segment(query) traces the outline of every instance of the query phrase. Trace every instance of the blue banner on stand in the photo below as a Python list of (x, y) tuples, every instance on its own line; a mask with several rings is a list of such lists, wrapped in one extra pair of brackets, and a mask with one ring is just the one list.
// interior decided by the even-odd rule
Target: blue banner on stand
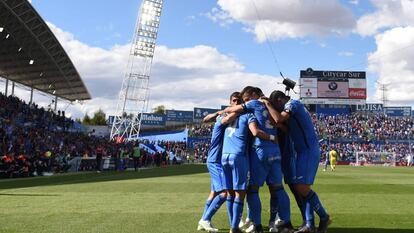
[(209, 114), (214, 113), (220, 110), (221, 109), (217, 109), (201, 108), (194, 108), (194, 120), (201, 120), (206, 116)]
[(166, 124), (166, 116), (164, 115), (158, 114), (144, 113), (143, 115), (142, 122), (140, 122), (144, 125), (161, 126), (165, 126)]
[(193, 111), (186, 111), (170, 110), (166, 110), (166, 113), (167, 121), (180, 122), (186, 122), (190, 123), (193, 122)]
[(411, 107), (385, 107), (385, 113), (387, 116), (394, 117), (410, 117), (412, 112), (412, 111)]

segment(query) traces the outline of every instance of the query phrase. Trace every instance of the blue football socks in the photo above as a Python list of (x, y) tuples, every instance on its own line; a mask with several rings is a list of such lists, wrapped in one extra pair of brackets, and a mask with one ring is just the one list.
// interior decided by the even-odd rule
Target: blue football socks
[(221, 195), (217, 195), (212, 201), (209, 207), (203, 217), (203, 220), (211, 221), (211, 219), (218, 210), (226, 200), (226, 198), (224, 195), (220, 194)]
[(212, 200), (207, 199), (206, 203), (205, 204), (205, 208), (201, 219), (203, 219), (204, 221), (206, 213), (208, 209), (211, 204)]
[(328, 218), (328, 217), (327, 213), (319, 199), (318, 195), (313, 191), (311, 190), (307, 196), (306, 201), (309, 202), (311, 208), (317, 213), (320, 218), (320, 219), (324, 220)]
[(289, 197), (283, 187), (284, 186), (280, 186), (276, 191), (279, 207), (279, 217), (286, 223), (290, 223), (291, 219), (290, 218), (290, 201)]
[(230, 225), (233, 219), (233, 209), (234, 197), (232, 196), (228, 196), (226, 202), (228, 213), (229, 219)]
[(231, 225), (232, 229), (237, 229), (239, 224), (242, 217), (244, 202), (244, 201), (238, 198), (236, 198), (234, 199), (233, 210), (233, 220), (232, 218)]
[(249, 217), (255, 225), (257, 225), (261, 224), (261, 210), (262, 212), (261, 202), (259, 196), (258, 190), (249, 190), (247, 196), (247, 202), (249, 206)]
[(277, 217), (279, 205), (277, 195), (275, 197), (271, 196), (270, 201), (270, 221), (275, 221), (276, 219), (276, 215)]

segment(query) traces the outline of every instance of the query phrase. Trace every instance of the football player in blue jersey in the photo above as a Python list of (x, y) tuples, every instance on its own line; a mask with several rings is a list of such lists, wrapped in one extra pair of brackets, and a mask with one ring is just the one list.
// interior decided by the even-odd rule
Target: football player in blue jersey
[(247, 182), (247, 177), (249, 169), (249, 146), (250, 144), (249, 131), (251, 132), (252, 136), (261, 138), (268, 141), (271, 140), (275, 143), (275, 135), (269, 135), (258, 128), (255, 116), (251, 113), (244, 113), (237, 118), (226, 128), (223, 143), (223, 149), (222, 162), (226, 183), (225, 187), (228, 191), (227, 204), (232, 233), (236, 233), (241, 232), (239, 225), (243, 210), (244, 200), (246, 194)]
[[(331, 220), (325, 209), (320, 201), (318, 196), (311, 188), (315, 178), (319, 164), (320, 158), (320, 151), (318, 139), (311, 117), (303, 105), (300, 101), (291, 99), (281, 91), (274, 91), (270, 96), (269, 101), (264, 101), (276, 123), (287, 123), (289, 130), (289, 135), (292, 140), (296, 154), (296, 176), (294, 188), (300, 198), (302, 208), (305, 209), (306, 220), (308, 221), (310, 213), (314, 211), (318, 214), (320, 221), (317, 231), (319, 233), (325, 233)], [(313, 232), (312, 227), (307, 224), (300, 228), (297, 232)]]
[[(210, 222), (202, 222), (211, 220), (211, 216), (218, 210), (223, 202), (225, 196), (223, 192), (219, 193), (216, 191), (219, 189), (224, 190), (228, 189), (227, 204), (230, 222), (232, 228), (231, 232), (240, 232), (238, 226), (243, 208), (243, 202), (246, 188), (244, 183), (247, 178), (247, 174), (243, 175), (247, 165), (243, 162), (243, 158), (248, 158), (246, 153), (248, 142), (248, 135), (246, 130), (249, 129), (252, 135), (263, 138), (263, 140), (270, 140), (276, 137), (267, 134), (260, 130), (252, 116), (250, 120), (246, 122), (246, 116), (242, 116), (238, 117), (236, 113), (219, 116), (220, 112), (208, 115), (204, 119), (205, 122), (217, 118), (213, 131), (212, 142), (209, 154), (208, 166), (212, 179), (213, 189), (206, 203), (206, 209), (199, 223), (199, 230), (203, 229), (213, 233), (218, 230), (211, 226)], [(217, 163), (220, 154), (217, 150), (221, 150), (219, 138), (221, 137), (224, 149), (222, 149), (223, 156), (222, 161), (226, 177), (224, 184), (221, 176), (218, 176), (220, 168)], [(231, 105), (233, 106), (240, 103), (239, 94), (240, 93), (236, 92), (231, 95)], [(222, 137), (224, 126), (230, 122), (233, 122), (226, 128), (227, 136)], [(234, 161), (240, 162), (235, 166)]]
[(306, 208), (302, 208), (303, 206), (302, 199), (295, 189), (294, 186), (296, 182), (296, 164), (297, 154), (294, 147), (292, 140), (287, 132), (279, 131), (278, 138), (279, 136), (279, 143), (282, 155), (282, 168), (285, 184), (287, 184), (295, 198), (297, 204), (301, 213), (303, 222), (299, 229), (303, 228), (305, 225), (309, 226), (309, 229), (314, 229), (314, 215), (308, 203), (307, 209), (308, 217), (306, 217)]
[[(273, 143), (256, 137), (253, 142), (252, 151), (249, 162), (250, 166), (250, 178), (247, 193), (247, 201), (249, 208), (248, 217), (253, 223), (251, 226), (247, 227), (246, 232), (263, 232), (263, 228), (261, 222), (261, 202), (259, 196), (259, 188), (264, 185), (265, 180), (268, 185), (271, 196), (270, 205), (271, 215), (269, 223), (269, 229), (273, 232), (285, 231), (290, 232), (294, 229), (290, 222), (290, 201), (288, 196), (282, 185), (281, 156), (279, 147), (277, 143)], [(253, 113), (257, 119), (259, 128), (270, 135), (277, 135), (277, 130), (270, 117), (265, 105), (258, 100), (263, 94), (260, 88), (248, 86), (241, 93), (244, 103), (242, 106), (233, 106), (225, 109), (226, 112), (246, 112)], [(278, 212), (282, 221), (276, 227), (274, 220)], [(276, 140), (272, 138), (272, 141), (277, 141), (277, 137)]]
[[(197, 230), (204, 230), (210, 232), (215, 232), (219, 231), (211, 225), (211, 220), (213, 216), (227, 199), (227, 190), (224, 189), (224, 174), (221, 162), (222, 148), (224, 133), (227, 124), (236, 118), (237, 114), (230, 115), (226, 117), (221, 116), (217, 113), (213, 116), (209, 116), (204, 119), (204, 122), (207, 122), (212, 119), (217, 118), (213, 128), (212, 133), (209, 151), (207, 161), (207, 167), (211, 177), (211, 191), (207, 199), (205, 206), (204, 212), (198, 224)], [(234, 106), (241, 103), (240, 94), (239, 92), (233, 92), (230, 97), (230, 105)]]
[(223, 143), (222, 163), (226, 182), (225, 187), (228, 191), (227, 206), (231, 228), (230, 233), (238, 233), (242, 231), (238, 227), (241, 217), (243, 211), (245, 192), (247, 185), (248, 163), (248, 149), (249, 125), (256, 122), (256, 120), (253, 114), (242, 114), (226, 128)]

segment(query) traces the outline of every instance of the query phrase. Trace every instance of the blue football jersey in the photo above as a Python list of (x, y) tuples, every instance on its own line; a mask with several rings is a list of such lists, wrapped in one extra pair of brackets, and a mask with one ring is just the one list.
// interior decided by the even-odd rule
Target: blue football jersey
[[(263, 103), (258, 100), (251, 100), (244, 104), (244, 107), (245, 111), (249, 112), (254, 114), (257, 119), (257, 122), (259, 129), (270, 135), (277, 135), (277, 128), (272, 125), (270, 119), (270, 115), (266, 107)], [(275, 144), (270, 141), (266, 140), (263, 140), (257, 137), (255, 139), (254, 145), (259, 146), (275, 146)]]
[(226, 125), (223, 125), (221, 122), (222, 117), (221, 116), (217, 117), (217, 118), (213, 128), (212, 133), (209, 151), (208, 154), (207, 162), (221, 163), (221, 156), (222, 152), (223, 138)]
[(291, 138), (294, 144), (295, 149), (297, 152), (311, 149), (318, 145), (318, 137), (314, 128), (312, 120), (308, 112), (300, 101), (296, 100), (289, 100), (284, 107), (284, 111), (290, 114), (289, 121), (288, 119), (289, 133)]
[(248, 125), (253, 122), (256, 122), (256, 119), (254, 115), (250, 113), (245, 113), (236, 118), (233, 122), (229, 124), (225, 130), (224, 138), (223, 143), (223, 154), (228, 154), (245, 155), (249, 154), (247, 150), (249, 142), (249, 130)]
[(291, 139), (289, 134), (282, 131), (279, 131), (278, 137), (279, 139), (279, 146), (281, 151), (282, 157), (287, 158), (294, 157), (296, 154), (293, 143)]

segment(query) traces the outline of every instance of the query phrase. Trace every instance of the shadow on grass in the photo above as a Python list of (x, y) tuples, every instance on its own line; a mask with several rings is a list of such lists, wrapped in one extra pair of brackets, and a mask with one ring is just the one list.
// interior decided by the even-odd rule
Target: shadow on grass
[(414, 230), (412, 229), (391, 229), (371, 228), (329, 228), (328, 231), (330, 233), (412, 233)]
[[(413, 229), (391, 229), (371, 228), (329, 228), (328, 231), (328, 233), (413, 233), (414, 231)], [(217, 232), (220, 233), (228, 233), (229, 231), (229, 229), (221, 229)], [(268, 229), (264, 229), (266, 233)]]
[(98, 173), (93, 172), (81, 173), (58, 174), (53, 176), (47, 177), (22, 178), (14, 179), (6, 179), (0, 180), (0, 190), (20, 188), (30, 187), (45, 186), (57, 185), (76, 184), (85, 183), (102, 182), (122, 180), (152, 178), (195, 174), (208, 172), (205, 165), (180, 165), (178, 166), (173, 166), (165, 168), (142, 169), (136, 172), (134, 171), (129, 171), (117, 172), (113, 171)]

